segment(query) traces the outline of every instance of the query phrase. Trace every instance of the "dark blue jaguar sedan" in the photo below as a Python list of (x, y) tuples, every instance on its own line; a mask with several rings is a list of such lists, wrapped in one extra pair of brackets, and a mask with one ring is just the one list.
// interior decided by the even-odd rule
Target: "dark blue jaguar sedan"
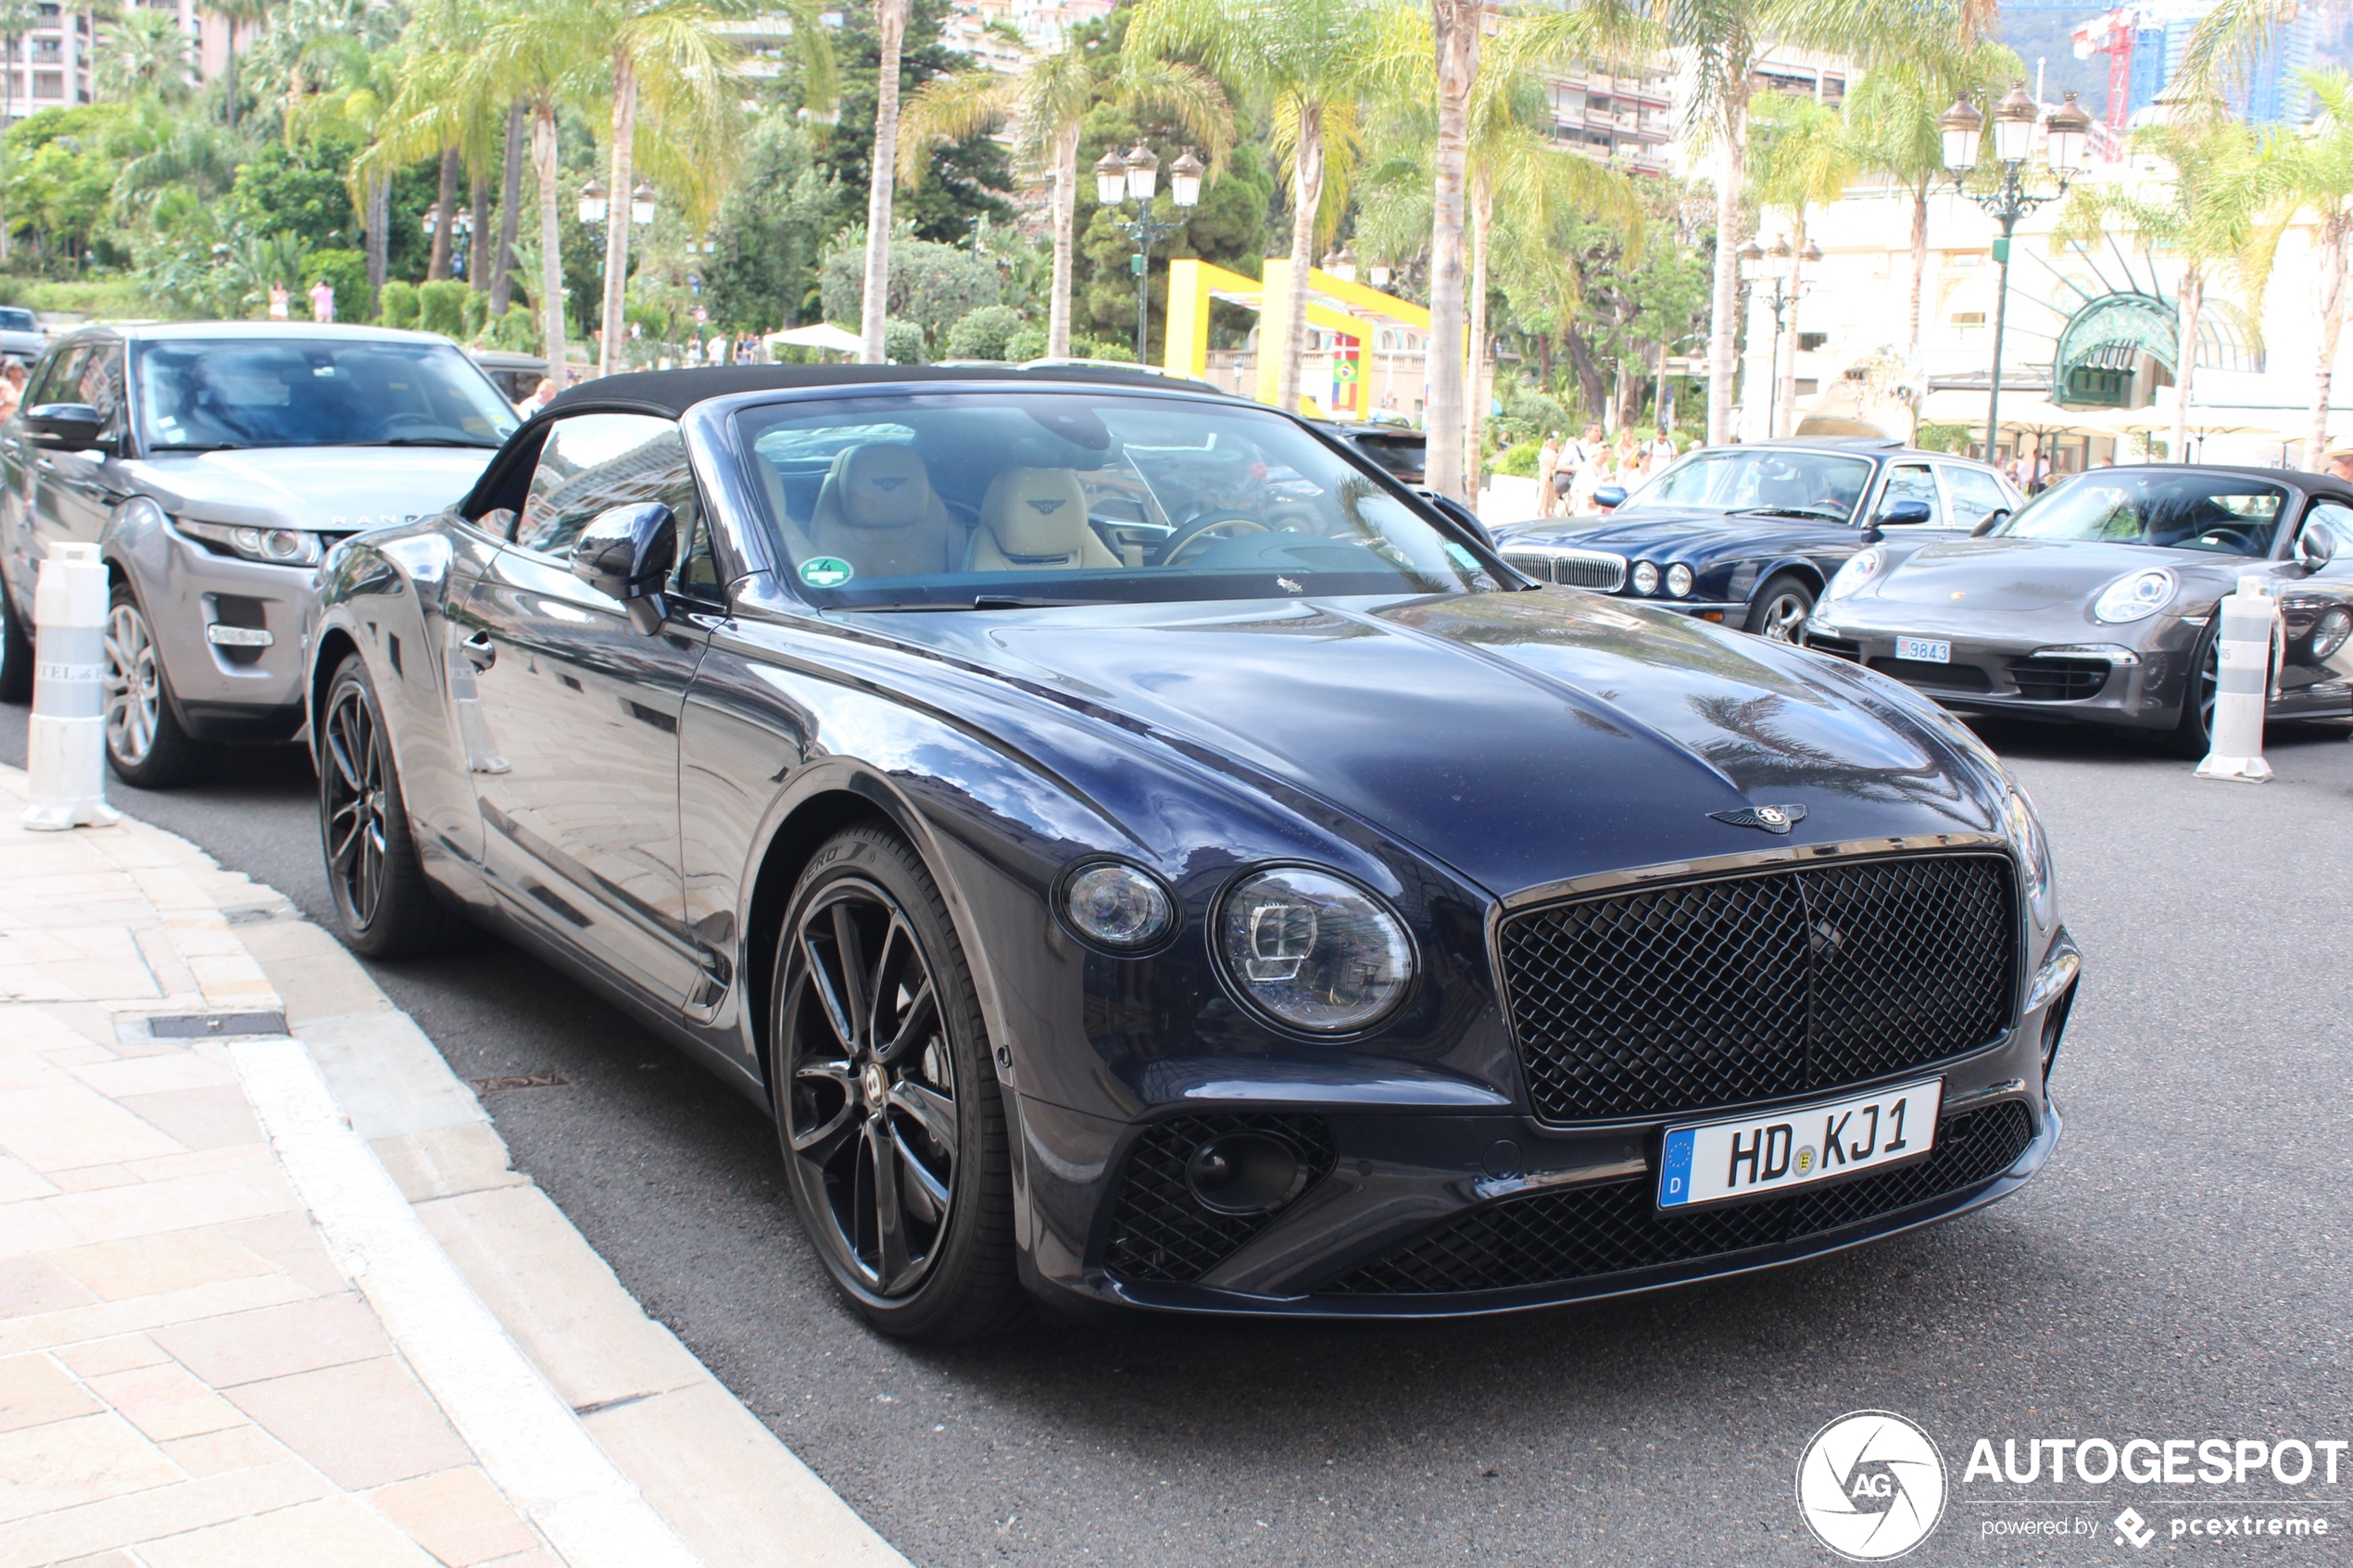
[(1692, 452), (1630, 495), (1604, 486), (1595, 498), (1617, 507), (1609, 516), (1527, 522), (1496, 530), (1506, 560), (1526, 576), (1656, 603), (1675, 611), (1782, 641), (1793, 641), (1841, 564), (1867, 544), (1866, 530), (1966, 533), (1990, 514), (2015, 510), (2023, 498), (1998, 470), (1974, 460), (1904, 448), (1898, 442), (1830, 439), (1705, 448)]
[(1201, 1312), (1401, 1317), (1518, 1309), (1735, 1273), (1844, 1248), (1997, 1200), (2032, 1175), (2059, 1135), (2045, 1085), (2078, 979), (2039, 823), (1995, 759), (1925, 698), (1863, 668), (1627, 602), (1529, 582), (1375, 461), (1276, 410), (1139, 373), (745, 368), (612, 377), (567, 392), (522, 430), (451, 512), (345, 541), (326, 563), (309, 675), (324, 855), (341, 934), (365, 953), (418, 951), (470, 921), (499, 929), (631, 1010), (768, 1114), (810, 1245), (852, 1308), (885, 1333), (949, 1339), (999, 1328), (1040, 1298)]

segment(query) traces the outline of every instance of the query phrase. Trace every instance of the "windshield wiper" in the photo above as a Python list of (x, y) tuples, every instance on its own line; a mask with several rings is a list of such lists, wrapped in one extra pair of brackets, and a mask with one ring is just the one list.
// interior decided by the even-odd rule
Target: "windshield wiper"
[(950, 612), (1022, 608), (1074, 608), (1102, 602), (1094, 600), (993, 594), (982, 594), (968, 602), (948, 601), (918, 601), (833, 607), (846, 611), (900, 613), (925, 612)]
[(495, 448), (503, 445), (501, 442), (467, 438), (409, 436), (396, 436), (378, 441), (359, 444), (371, 445), (401, 446), (485, 447)]
[(224, 450), (250, 449), (252, 443), (225, 442), (208, 444), (191, 444), (151, 445), (149, 451), (155, 455), (177, 453), (195, 454)]
[(1842, 523), (1848, 521), (1847, 514), (1817, 508), (1751, 507), (1732, 509), (1727, 516), (1755, 515), (1819, 518)]

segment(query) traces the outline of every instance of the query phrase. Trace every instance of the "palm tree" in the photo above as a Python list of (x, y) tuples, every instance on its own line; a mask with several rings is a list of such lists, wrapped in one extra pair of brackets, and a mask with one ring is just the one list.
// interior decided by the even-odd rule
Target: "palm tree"
[(1292, 178), (1290, 278), (1280, 324), (1261, 321), (1261, 353), (1278, 341), (1277, 406), (1297, 410), (1306, 335), (1306, 291), (1318, 241), (1337, 226), (1356, 145), (1357, 93), (1378, 52), (1381, 12), (1356, 0), (1142, 0), (1132, 15), (1125, 44), (1131, 60), (1189, 54), (1214, 75), (1264, 101), (1272, 111), (1276, 146)]
[(108, 29), (107, 37), (96, 58), (95, 84), (98, 97), (126, 100), (148, 95), (170, 104), (188, 97), (195, 65), (191, 41), (170, 13), (145, 7), (134, 9)]
[(2284, 228), (2298, 214), (2309, 211), (2317, 219), (2313, 243), (2316, 261), (2315, 299), (2319, 338), (2302, 467), (2319, 472), (2326, 446), (2334, 360), (2345, 319), (2348, 243), (2353, 243), (2353, 76), (2341, 69), (2299, 72), (2320, 113), (2303, 132), (2275, 132), (2267, 136), (2261, 149), (2263, 188), (2275, 215), (2258, 236), (2267, 259)]
[[(1755, 198), (1760, 207), (1789, 213), (1793, 266), (1802, 270), (1808, 245), (1809, 213), (1814, 207), (1835, 203), (1861, 168), (1861, 157), (1848, 138), (1846, 122), (1839, 113), (1810, 98), (1772, 93), (1755, 107), (1749, 165)], [(1785, 434), (1794, 430), (1796, 332), (1785, 334), (1772, 371), (1773, 430)]]
[(862, 362), (879, 365), (887, 360), (887, 313), (894, 176), (900, 127), (900, 61), (911, 0), (875, 0), (875, 18), (880, 46), (875, 136), (870, 169), (862, 309)]
[(494, 15), (474, 41), (456, 84), (460, 94), (522, 105), (530, 121), (539, 211), (537, 251), (543, 352), (560, 386), (565, 374), (567, 330), (560, 243), (560, 170), (557, 136), (559, 112), (583, 77), (602, 40), (585, 25), (580, 7), (544, 7), (519, 0)]
[(2187, 461), (2187, 423), (2207, 283), (2225, 269), (2236, 274), (2248, 321), (2258, 321), (2271, 257), (2257, 219), (2266, 204), (2266, 173), (2253, 132), (2209, 103), (2168, 105), (2172, 118), (2134, 132), (2131, 144), (2133, 152), (2162, 161), (2171, 176), (2159, 183), (2130, 188), (2077, 186), (2054, 235), (2059, 242), (2082, 244), (2099, 236), (2112, 218), (2134, 230), (2144, 245), (2181, 262), (2174, 375), (2176, 397), (2170, 454), (2174, 461)]
[(1108, 95), (1126, 107), (1153, 106), (1173, 116), (1203, 146), (1213, 179), (1231, 142), (1232, 119), (1223, 91), (1207, 74), (1183, 64), (1142, 59), (1114, 78), (1111, 60), (1096, 56), (1083, 44), (1066, 44), (1061, 49), (1038, 56), (1018, 75), (976, 69), (922, 83), (901, 113), (897, 174), (912, 190), (918, 185), (935, 146), (961, 141), (1010, 122), (1019, 127), (1015, 153), (1018, 166), (1033, 174), (1042, 170), (1051, 181), (1053, 248), (1047, 351), (1051, 358), (1069, 355), (1072, 270), (1081, 124), (1089, 109)]
[[(423, 157), (439, 157), (440, 169), (428, 279), (447, 278), (460, 173), (472, 171), (477, 190), (498, 151), (498, 140), (510, 101), (497, 94), (496, 85), (469, 71), (470, 53), (488, 19), (481, 0), (432, 0), (417, 11), (403, 38), (396, 94), (378, 125), (374, 144), (355, 162), (354, 176), (380, 180)], [(337, 53), (350, 49), (350, 39), (333, 40)], [(288, 132), (293, 135), (295, 115), (289, 114)]]
[(279, 0), (206, 0), (205, 10), (222, 19), (227, 26), (224, 105), (227, 122), (233, 129), (238, 116), (238, 29), (243, 25), (258, 26), (268, 19)]
[[(16, 76), (16, 59), (23, 39), (43, 21), (39, 0), (0, 0), (0, 130), (13, 121), (13, 86)], [(8, 236), (5, 204), (6, 179), (4, 143), (0, 143), (0, 266), (8, 260)]]
[(1999, 98), (2008, 82), (2021, 77), (2024, 67), (2009, 49), (1988, 44), (1937, 52), (1935, 41), (1921, 38), (1919, 54), (1871, 69), (1848, 96), (1845, 107), (1850, 136), (1866, 167), (1888, 174), (1911, 197), (1911, 273), (1907, 299), (1906, 358), (1916, 361), (1920, 351), (1930, 194), (1946, 178), (1938, 118), (1959, 97), (1989, 103)]

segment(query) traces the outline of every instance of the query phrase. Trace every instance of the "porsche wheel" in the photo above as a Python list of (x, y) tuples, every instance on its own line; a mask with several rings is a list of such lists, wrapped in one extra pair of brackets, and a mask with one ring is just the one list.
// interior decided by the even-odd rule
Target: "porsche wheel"
[(1772, 641), (1794, 644), (1802, 642), (1804, 625), (1815, 608), (1816, 596), (1803, 579), (1793, 573), (1780, 573), (1768, 580), (1755, 596), (1743, 629)]
[(2212, 750), (2213, 721), (2220, 684), (2220, 637), (2221, 615), (2218, 608), (2196, 646), (2179, 718), (2168, 748), (2179, 757), (2202, 759)]
[(129, 583), (119, 581), (112, 588), (103, 642), (106, 658), (104, 745), (109, 767), (124, 783), (139, 788), (166, 789), (186, 782), (201, 765), (204, 748), (181, 725), (174, 711), (168, 679), (151, 625)]
[(870, 1324), (897, 1336), (940, 1341), (969, 1338), (1008, 1326), (1026, 1302), (1015, 1275), (1006, 1119), (966, 961), (935, 883), (913, 850), (887, 829), (865, 825), (839, 833), (820, 849), (799, 882), (778, 939), (771, 1014), (778, 1134), (798, 1212), (836, 1285)]
[(346, 657), (333, 677), (320, 712), (317, 754), (322, 850), (338, 933), (346, 947), (370, 957), (392, 959), (430, 951), (442, 942), (451, 917), (434, 894), (417, 855), (396, 767), (382, 724), (380, 707), (360, 657)]

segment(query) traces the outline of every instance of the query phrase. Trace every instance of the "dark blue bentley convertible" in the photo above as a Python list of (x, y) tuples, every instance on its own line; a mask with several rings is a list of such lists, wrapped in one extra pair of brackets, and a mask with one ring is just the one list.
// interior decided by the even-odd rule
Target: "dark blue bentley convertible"
[(1994, 757), (1925, 698), (1861, 667), (1629, 603), (1529, 582), (1372, 459), (1278, 411), (1137, 373), (742, 368), (612, 377), (567, 392), (520, 431), (451, 512), (345, 541), (325, 564), (309, 674), (324, 854), (341, 934), (363, 952), (417, 951), (470, 921), (499, 928), (630, 1009), (770, 1115), (812, 1248), (852, 1307), (887, 1333), (944, 1339), (990, 1331), (1041, 1298), (1204, 1312), (1368, 1316), (1486, 1312), (1644, 1288), (1822, 1254), (1996, 1200), (2032, 1176), (2059, 1135), (2045, 1085), (2078, 977), (2039, 824)]
[(1534, 521), (1496, 530), (1506, 560), (1525, 574), (1555, 583), (1657, 602), (1669, 609), (1783, 641), (1793, 641), (1840, 565), (1867, 543), (1867, 530), (1966, 533), (1987, 516), (2023, 505), (2016, 489), (1992, 467), (1969, 459), (1907, 449), (1893, 441), (1804, 440), (1699, 449), (1629, 495), (1604, 486), (1595, 498), (1617, 508), (1608, 516)]

